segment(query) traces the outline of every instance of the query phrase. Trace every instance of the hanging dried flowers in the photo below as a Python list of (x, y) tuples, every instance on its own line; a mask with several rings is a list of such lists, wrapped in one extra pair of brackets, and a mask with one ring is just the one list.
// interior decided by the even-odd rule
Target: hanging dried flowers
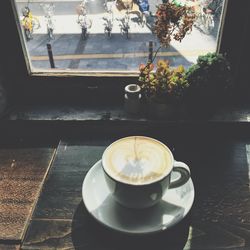
[(164, 3), (157, 6), (156, 19), (154, 28), (154, 32), (159, 40), (162, 47), (168, 47), (173, 39), (177, 41), (181, 42), (184, 37), (185, 37), (187, 33), (192, 31), (192, 27), (196, 18), (195, 12), (192, 7), (184, 6), (179, 6), (173, 3)]

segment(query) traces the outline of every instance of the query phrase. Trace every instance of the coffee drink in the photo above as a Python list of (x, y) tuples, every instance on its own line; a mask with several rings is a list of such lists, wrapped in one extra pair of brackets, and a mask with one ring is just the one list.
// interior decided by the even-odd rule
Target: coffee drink
[(161, 179), (167, 175), (172, 170), (173, 162), (173, 158), (172, 154), (168, 148), (164, 144), (159, 141), (152, 138), (147, 137), (143, 136), (129, 136), (116, 141), (109, 146), (107, 148), (104, 152), (102, 159), (103, 168), (107, 174), (117, 181), (128, 184), (133, 185), (143, 185), (155, 182)]
[[(185, 163), (175, 161), (171, 151), (166, 145), (155, 139), (143, 136), (130, 136), (118, 140), (114, 142), (106, 148), (102, 156), (102, 167), (105, 180), (111, 194), (116, 202), (125, 207), (136, 209), (142, 209), (150, 207), (158, 203), (162, 198), (168, 189), (179, 187), (187, 182), (190, 177), (190, 172), (189, 168)], [(171, 180), (171, 174), (174, 170), (179, 173), (179, 178)]]

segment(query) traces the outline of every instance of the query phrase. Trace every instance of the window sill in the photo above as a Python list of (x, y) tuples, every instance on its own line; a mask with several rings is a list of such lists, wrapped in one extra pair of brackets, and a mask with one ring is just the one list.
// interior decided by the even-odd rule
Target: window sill
[(87, 108), (83, 106), (46, 106), (20, 106), (12, 107), (2, 120), (0, 126), (0, 130), (1, 136), (7, 138), (11, 137), (18, 138), (27, 136), (29, 137), (42, 139), (49, 138), (59, 140), (63, 138), (89, 138), (94, 141), (97, 138), (105, 137), (109, 138), (135, 134), (141, 134), (155, 136), (165, 136), (172, 139), (179, 138), (189, 140), (195, 138), (206, 138), (211, 139), (220, 137), (224, 139), (229, 138), (245, 138), (249, 135), (250, 115), (250, 107), (245, 105), (238, 105), (221, 107), (213, 115), (208, 118), (189, 117), (185, 115), (169, 119), (149, 119), (144, 115), (132, 116), (128, 115), (124, 110), (123, 106), (117, 106), (115, 107), (107, 106)]
[(91, 121), (123, 121), (132, 122), (161, 123), (178, 122), (197, 123), (206, 121), (207, 122), (216, 122), (239, 123), (246, 123), (250, 122), (250, 106), (237, 104), (239, 105), (234, 105), (221, 107), (212, 115), (208, 117), (205, 116), (201, 117), (191, 117), (184, 113), (179, 115), (178, 117), (166, 118), (158, 119), (150, 118), (143, 114), (133, 115), (127, 114), (122, 106), (110, 107), (112, 106), (93, 106), (87, 108), (83, 106), (69, 105), (65, 106), (61, 105), (55, 106), (48, 106), (44, 105), (30, 106), (25, 105), (21, 106), (11, 107), (3, 120), (8, 121), (74, 121), (78, 122)]

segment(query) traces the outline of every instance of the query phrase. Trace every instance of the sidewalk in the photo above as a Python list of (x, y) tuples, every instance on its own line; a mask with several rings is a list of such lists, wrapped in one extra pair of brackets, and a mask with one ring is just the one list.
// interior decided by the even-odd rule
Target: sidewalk
[[(212, 36), (206, 35), (202, 33), (194, 27), (192, 33), (187, 35), (181, 43), (177, 41), (172, 41), (171, 45), (179, 50), (190, 50), (188, 51), (197, 50), (216, 50), (216, 39)], [(81, 34), (81, 28), (77, 21), (77, 14), (74, 15), (55, 15), (54, 18), (55, 29), (54, 30), (54, 34)], [(103, 17), (108, 15), (105, 13), (103, 14), (89, 14), (88, 18), (92, 20), (92, 27), (88, 30), (89, 34), (104, 34), (104, 22)], [(148, 37), (153, 33), (146, 24), (143, 28), (136, 20), (137, 15), (131, 14), (130, 17), (130, 28), (129, 33), (134, 34), (144, 34)], [(46, 34), (47, 32), (46, 21), (44, 16), (38, 16), (41, 26), (39, 29), (34, 31), (34, 34)], [(119, 25), (120, 21), (116, 20), (117, 16), (115, 16), (113, 24), (112, 34), (121, 34), (121, 30)], [(152, 40), (156, 39), (152, 34)]]
[[(81, 33), (81, 28), (77, 21), (77, 14), (72, 15), (54, 15), (53, 19), (55, 27), (54, 32), (56, 34), (77, 34)], [(104, 33), (104, 22), (103, 17), (108, 17), (107, 13), (101, 14), (90, 14), (86, 16), (92, 21), (92, 26), (89, 30), (89, 34), (95, 34)], [(131, 19), (129, 24), (130, 28), (129, 32), (132, 33), (148, 33), (146, 34), (152, 33), (148, 26), (142, 27), (137, 21), (137, 15), (133, 14), (129, 14)], [(37, 16), (40, 22), (41, 27), (37, 30), (34, 31), (34, 34), (47, 34), (46, 20), (44, 16)], [(116, 14), (113, 22), (113, 26), (112, 33), (121, 33), (120, 25), (120, 21), (116, 19), (123, 17)], [(23, 18), (20, 16), (20, 20)]]

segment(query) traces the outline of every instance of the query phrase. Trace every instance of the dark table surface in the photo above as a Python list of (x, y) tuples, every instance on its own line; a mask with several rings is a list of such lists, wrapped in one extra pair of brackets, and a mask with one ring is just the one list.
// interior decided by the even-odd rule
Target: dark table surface
[(137, 236), (119, 233), (105, 227), (93, 219), (88, 213), (83, 203), (81, 191), (83, 180), (87, 172), (100, 158), (105, 148), (112, 140), (108, 140), (96, 142), (74, 141), (61, 141), (59, 146), (31, 220), (25, 237), (21, 245), (22, 249), (84, 249), (88, 250), (159, 249), (201, 249), (224, 249), (245, 250), (250, 249), (250, 193), (249, 189), (250, 147), (250, 140), (231, 140), (227, 139), (219, 140), (210, 139), (205, 142), (200, 138), (191, 142), (182, 140), (173, 142), (163, 140), (173, 151), (175, 159), (186, 162), (190, 167), (195, 190), (195, 199), (192, 209), (184, 219), (173, 227), (160, 233)]
[(195, 188), (195, 201), (189, 214), (179, 223), (170, 229), (156, 234), (139, 236), (127, 235), (108, 229), (97, 222), (89, 215), (82, 200), (81, 191), (83, 180), (87, 172), (94, 163), (100, 159), (105, 147), (112, 141), (94, 142), (79, 142), (61, 141), (58, 148), (57, 153), (35, 210), (22, 246), (23, 249), (51, 249), (55, 248), (96, 250), (101, 249), (209, 249), (250, 249), (250, 206), (249, 185), (250, 141), (237, 141), (224, 140), (216, 141), (210, 140), (205, 143), (198, 139), (193, 143), (182, 141), (173, 143), (165, 141), (173, 151), (176, 159), (186, 162), (190, 167)]

